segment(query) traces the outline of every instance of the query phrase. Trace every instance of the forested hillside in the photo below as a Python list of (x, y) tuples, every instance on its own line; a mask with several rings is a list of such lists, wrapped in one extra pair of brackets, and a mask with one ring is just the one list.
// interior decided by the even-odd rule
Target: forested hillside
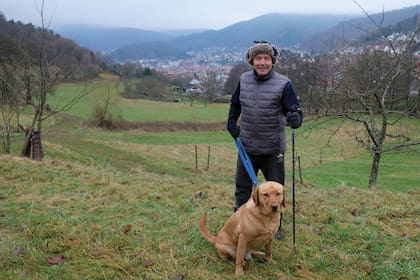
[[(417, 6), (396, 10), (355, 18), (344, 18), (341, 22), (334, 26), (319, 33), (309, 37), (304, 40), (301, 45), (303, 50), (309, 50), (318, 52), (336, 48), (341, 48), (350, 44), (356, 44), (361, 45), (367, 42), (378, 36), (378, 26), (385, 31), (390, 35), (395, 32), (400, 32), (406, 34), (414, 32), (419, 23), (420, 5)], [(377, 26), (372, 22), (375, 21)]]
[(43, 55), (50, 66), (55, 66), (60, 68), (60, 79), (65, 80), (77, 80), (96, 77), (101, 70), (101, 65), (104, 66), (104, 59), (98, 54), (93, 53), (91, 50), (81, 47), (72, 40), (64, 38), (50, 30), (29, 24), (24, 24), (21, 22), (8, 21), (4, 15), (0, 13), (0, 53), (4, 67), (6, 62), (10, 62), (15, 66), (22, 69), (27, 69), (29, 64), (30, 65), (35, 63)]

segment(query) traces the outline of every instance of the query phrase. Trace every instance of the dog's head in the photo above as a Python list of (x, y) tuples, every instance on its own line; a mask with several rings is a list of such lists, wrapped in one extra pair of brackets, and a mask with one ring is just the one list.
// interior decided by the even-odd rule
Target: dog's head
[(256, 206), (260, 208), (264, 214), (269, 215), (267, 214), (281, 212), (283, 207), (285, 207), (285, 193), (283, 185), (273, 181), (267, 181), (257, 186), (252, 194), (252, 198)]

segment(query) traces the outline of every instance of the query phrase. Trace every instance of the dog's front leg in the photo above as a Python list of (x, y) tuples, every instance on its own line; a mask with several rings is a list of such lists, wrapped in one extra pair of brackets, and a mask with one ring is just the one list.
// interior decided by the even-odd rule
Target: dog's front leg
[(246, 238), (244, 238), (243, 234), (239, 234), (237, 247), (235, 265), (235, 274), (238, 275), (244, 275), (243, 266), (244, 268), (244, 261), (247, 247), (248, 241)]
[(265, 255), (264, 259), (268, 262), (271, 263), (275, 263), (272, 257), (272, 241), (270, 238), (270, 240), (265, 246)]

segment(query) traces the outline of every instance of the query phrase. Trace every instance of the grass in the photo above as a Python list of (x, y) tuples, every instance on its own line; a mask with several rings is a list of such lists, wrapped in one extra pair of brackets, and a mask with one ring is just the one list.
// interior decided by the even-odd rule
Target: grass
[[(65, 123), (58, 118), (43, 130), (44, 161), (38, 162), (11, 155), (0, 155), (0, 279), (410, 279), (420, 279), (419, 262), (420, 211), (419, 160), (418, 153), (390, 154), (382, 158), (377, 191), (366, 190), (371, 157), (340, 133), (326, 146), (333, 123), (309, 130), (306, 125), (296, 131), (296, 147), (301, 165), (303, 184), (297, 176), (296, 195), (296, 247), (292, 245), (291, 162), (290, 149), (286, 155), (286, 203), (284, 226), (285, 239), (274, 243), (273, 254), (277, 264), (267, 264), (258, 259), (247, 261), (246, 277), (234, 277), (234, 263), (219, 258), (214, 247), (202, 238), (198, 232), (197, 221), (204, 211), (208, 211), (208, 228), (215, 234), (232, 212), (236, 156), (235, 145), (226, 131), (199, 132), (170, 132), (106, 131), (84, 127), (83, 120), (66, 119)], [(219, 109), (196, 107), (197, 112), (215, 109), (209, 115), (220, 114)], [(18, 134), (14, 140), (14, 155), (19, 149), (18, 144), (23, 141)], [(418, 124), (415, 120), (413, 134), (419, 133)]]
[[(359, 187), (367, 187), (369, 179), (372, 158), (368, 153), (361, 156), (347, 159), (346, 161), (338, 160), (319, 164), (303, 171), (305, 177), (305, 181), (311, 182), (313, 184), (333, 188), (340, 185), (345, 185)], [(418, 171), (418, 153), (385, 154), (381, 160), (377, 184), (381, 190), (398, 191), (406, 192), (412, 190), (420, 189), (420, 175)]]
[[(211, 231), (216, 232), (231, 213), (233, 185), (213, 177), (213, 181), (205, 179), (216, 170), (192, 172), (190, 177), (146, 171), (147, 167), (139, 163), (131, 167), (129, 172), (124, 172), (119, 163), (82, 164), (76, 161), (55, 158), (37, 162), (9, 156), (2, 156), (0, 165), (2, 174), (0, 202), (1, 264), (1, 279), (109, 279), (233, 279), (234, 264), (219, 259), (214, 248), (199, 235), (196, 224), (200, 215), (205, 211), (209, 211), (209, 226)], [(246, 279), (414, 279), (420, 275), (417, 269), (419, 228), (416, 221), (420, 212), (418, 204), (418, 194), (383, 192), (371, 192), (357, 188), (343, 187), (328, 189), (298, 185), (297, 222), (297, 251), (292, 246), (290, 190), (285, 216), (285, 240), (274, 243), (274, 257), (277, 261), (276, 265), (262, 263), (256, 259), (247, 263)], [(58, 258), (57, 265), (52, 262)]]
[(63, 84), (57, 90), (55, 96), (51, 97), (48, 102), (52, 107), (62, 104), (76, 93), (84, 93), (85, 95), (82, 100), (76, 104), (65, 113), (86, 120), (88, 120), (94, 111), (95, 106), (101, 106), (109, 93), (111, 96), (111, 101), (110, 110), (115, 117), (121, 117), (124, 121), (149, 122), (154, 122), (158, 121), (165, 122), (184, 122), (193, 120), (195, 122), (220, 122), (225, 121), (227, 114), (227, 104), (209, 104), (205, 106), (197, 101), (191, 107), (189, 102), (166, 103), (147, 100), (135, 100), (122, 98), (119, 94), (123, 89), (121, 84), (114, 85), (115, 81), (101, 80), (90, 82), (85, 85), (77, 84)]

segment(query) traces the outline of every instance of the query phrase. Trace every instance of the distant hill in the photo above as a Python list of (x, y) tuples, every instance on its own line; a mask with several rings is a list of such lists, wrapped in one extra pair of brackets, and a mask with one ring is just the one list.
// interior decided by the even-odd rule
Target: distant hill
[(164, 42), (145, 42), (143, 43), (135, 44), (122, 47), (114, 51), (109, 54), (110, 56), (118, 61), (135, 60), (141, 58), (159, 58), (163, 59), (168, 58), (181, 58), (185, 56), (185, 52), (181, 51), (172, 45), (168, 43)]
[[(260, 16), (250, 20), (239, 22), (219, 30), (191, 30), (164, 32), (159, 32), (130, 28), (76, 27), (56, 29), (63, 36), (73, 39), (81, 45), (94, 50), (98, 50), (110, 53), (112, 58), (116, 58), (121, 61), (135, 59), (157, 57), (183, 57), (187, 51), (198, 50), (210, 47), (237, 47), (244, 48), (248, 46), (255, 40), (264, 40), (272, 42), (282, 48), (292, 48), (309, 51), (319, 52), (344, 45), (354, 41), (366, 39), (366, 31), (375, 31), (375, 27), (366, 16), (359, 17), (338, 15), (319, 15), (285, 14), (272, 13)], [(372, 15), (375, 20), (390, 30), (399, 30), (402, 23), (420, 13), (420, 5), (416, 6)]]
[(82, 46), (96, 51), (120, 53), (117, 49), (124, 47), (138, 45), (139, 47), (144, 48), (143, 43), (159, 42), (167, 42), (173, 46), (168, 54), (173, 53), (173, 47), (177, 48), (181, 51), (195, 50), (213, 46), (236, 46), (243, 47), (248, 45), (255, 40), (266, 40), (278, 44), (289, 46), (299, 43), (303, 38), (332, 26), (343, 20), (343, 16), (329, 15), (306, 15), (284, 14), (268, 14), (250, 20), (237, 23), (220, 30), (175, 30), (160, 32), (146, 30), (133, 28), (113, 28), (96, 26), (80, 25), (66, 25), (55, 28), (55, 32), (64, 37), (72, 39)]
[[(164, 44), (148, 43), (143, 42), (122, 47), (109, 54), (110, 56), (121, 61), (128, 60), (133, 60), (143, 58), (149, 58), (154, 54), (159, 54), (159, 57), (175, 57), (179, 58), (185, 55), (186, 51), (192, 51), (210, 47), (246, 47), (255, 40), (264, 40), (272, 42), (279, 46), (288, 47), (296, 46), (300, 42), (306, 37), (321, 31), (336, 24), (342, 20), (343, 16), (325, 15), (268, 14), (250, 20), (237, 23), (220, 30), (209, 30), (205, 31), (163, 40)], [(148, 46), (155, 49), (147, 50)]]
[(197, 49), (214, 46), (227, 47), (246, 47), (255, 40), (262, 40), (269, 41), (283, 47), (290, 47), (300, 43), (304, 38), (333, 26), (343, 20), (343, 16), (331, 15), (309, 15), (283, 14), (273, 13), (260, 16), (250, 20), (237, 23), (217, 31), (208, 31), (176, 38), (169, 41), (179, 48), (185, 50)]
[(388, 25), (388, 26), (384, 28), (384, 30), (387, 34), (398, 33), (406, 33), (415, 30), (415, 29), (420, 27), (420, 13), (417, 13), (417, 14), (404, 20), (392, 25)]
[(82, 46), (95, 51), (99, 51), (109, 53), (121, 47), (148, 42), (165, 41), (175, 37), (182, 36), (196, 32), (200, 32), (204, 30), (178, 30), (158, 32), (134, 28), (119, 28), (85, 25), (64, 25), (55, 28), (55, 32), (64, 37), (72, 39)]
[[(311, 50), (317, 52), (331, 48), (340, 47), (354, 41), (358, 41), (370, 36), (372, 32), (376, 33), (377, 29), (370, 19), (365, 16), (363, 17), (347, 19), (332, 27), (306, 38), (301, 45), (303, 50)], [(417, 19), (420, 12), (420, 4), (412, 7), (371, 15), (372, 18), (386, 30), (398, 32), (411, 32), (415, 30), (416, 24), (412, 25), (413, 20)], [(404, 23), (407, 21), (411, 23), (411, 24)]]

